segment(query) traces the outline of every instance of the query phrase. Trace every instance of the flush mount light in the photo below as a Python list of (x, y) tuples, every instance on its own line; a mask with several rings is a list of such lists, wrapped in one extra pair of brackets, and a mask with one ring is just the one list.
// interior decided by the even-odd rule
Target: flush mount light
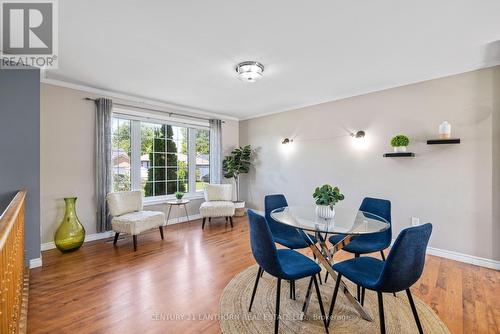
[(235, 69), (237, 73), (239, 79), (246, 82), (254, 82), (263, 76), (264, 67), (261, 63), (254, 61), (246, 61), (238, 64)]

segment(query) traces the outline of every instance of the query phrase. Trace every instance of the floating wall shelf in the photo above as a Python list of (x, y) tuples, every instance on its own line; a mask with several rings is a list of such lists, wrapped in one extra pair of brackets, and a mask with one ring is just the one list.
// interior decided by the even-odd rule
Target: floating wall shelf
[(437, 139), (427, 140), (427, 144), (429, 145), (446, 144), (460, 144), (460, 138), (457, 138), (453, 139)]
[(409, 152), (400, 152), (398, 153), (386, 153), (382, 156), (385, 157), (415, 157), (415, 153)]

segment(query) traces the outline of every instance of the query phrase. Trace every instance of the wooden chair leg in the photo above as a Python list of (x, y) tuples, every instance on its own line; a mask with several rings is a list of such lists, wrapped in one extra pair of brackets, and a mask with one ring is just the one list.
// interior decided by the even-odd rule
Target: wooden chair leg
[(134, 251), (138, 250), (137, 249), (137, 235), (133, 235), (133, 241)]
[(162, 241), (163, 239), (164, 241), (164, 235), (163, 226), (159, 226), (160, 233)]
[(320, 292), (318, 283), (315, 276), (313, 276), (313, 279), (317, 296), (323, 321), (325, 327), (326, 333), (329, 333), (328, 329), (328, 325), (323, 304), (321, 297), (321, 293)]
[(113, 244), (116, 245), (118, 240), (119, 234), (119, 232), (115, 232), (114, 241), (113, 239)]
[(247, 311), (251, 312), (251, 310), (255, 296), (257, 289), (259, 280), (262, 274), (263, 270), (259, 265), (259, 267), (258, 272), (256, 278), (255, 284), (253, 290), (249, 307), (249, 310)]
[(206, 220), (206, 217), (203, 217), (202, 225), (202, 229), (204, 229), (205, 224)]
[(277, 284), (276, 303), (275, 322), (275, 329), (274, 333), (277, 334), (278, 334), (279, 324), (280, 299), (281, 287), (281, 280), (279, 277), (277, 280)]
[(419, 319), (418, 313), (416, 308), (411, 294), (410, 289), (406, 289), (406, 291), (410, 304), (412, 310), (416, 323), (418, 330), (420, 334), (423, 334), (423, 330)]
[(330, 306), (329, 313), (327, 319), (327, 327), (328, 327), (331, 320), (336, 300), (337, 297), (340, 284), (342, 275), (340, 274), (338, 274), (338, 275), (335, 287), (333, 294), (332, 301)]
[(233, 218), (231, 217), (229, 217), (230, 222), (231, 226), (232, 229), (233, 227)]
[(380, 321), (380, 330), (381, 334), (385, 334), (386, 333), (385, 326), (384, 309), (383, 304), (383, 299), (382, 292), (377, 292), (378, 296), (379, 315)]

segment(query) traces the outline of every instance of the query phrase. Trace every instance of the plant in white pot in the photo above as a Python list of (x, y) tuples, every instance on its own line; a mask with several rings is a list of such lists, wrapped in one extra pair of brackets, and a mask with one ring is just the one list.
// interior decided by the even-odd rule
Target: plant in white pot
[(313, 194), (313, 198), (316, 200), (316, 215), (322, 218), (329, 219), (334, 218), (335, 214), (334, 205), (339, 201), (341, 201), (345, 198), (343, 194), (341, 194), (338, 187), (334, 187), (328, 184), (316, 188)]
[(410, 141), (408, 137), (404, 135), (395, 135), (391, 140), (391, 145), (396, 153), (406, 152), (407, 148), (408, 144), (409, 146)]
[(235, 148), (230, 155), (226, 156), (223, 161), (222, 166), (224, 177), (229, 178), (234, 178), (236, 186), (236, 200), (235, 205), (236, 209), (235, 216), (243, 216), (245, 213), (245, 202), (240, 200), (239, 194), (240, 186), (240, 174), (244, 174), (249, 172), (251, 164), (251, 145), (245, 145), (247, 146)]

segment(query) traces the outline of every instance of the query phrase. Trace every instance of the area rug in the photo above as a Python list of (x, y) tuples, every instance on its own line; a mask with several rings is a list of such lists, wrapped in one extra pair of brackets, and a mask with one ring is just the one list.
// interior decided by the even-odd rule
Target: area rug
[[(252, 312), (247, 312), (258, 268), (255, 264), (234, 277), (225, 288), (220, 299), (219, 312), (219, 319), (221, 331), (225, 334), (260, 333), (273, 333), (276, 291), (276, 279), (265, 273), (259, 282), (258, 288), (252, 308)], [(289, 283), (282, 280), (280, 306), (280, 333), (325, 333), (317, 300), (314, 290), (305, 320), (300, 320), (300, 314), (309, 279), (303, 279), (296, 282), (296, 300), (289, 299)], [(362, 319), (340, 289), (329, 329), (331, 333), (380, 333), (377, 294), (371, 291), (366, 291), (365, 302), (365, 308), (375, 321), (371, 322)], [(395, 297), (390, 294), (384, 294), (384, 305), (386, 329), (387, 333), (418, 333), (411, 309), (405, 292), (401, 292)], [(420, 300), (414, 297), (415, 302), (423, 328), (425, 333), (450, 333), (447, 328), (430, 307)], [(320, 286), (326, 313), (329, 309), (334, 287), (334, 280), (330, 278), (327, 283)], [(356, 289), (351, 282), (344, 280), (348, 286), (349, 290), (355, 293)], [(324, 271), (322, 277), (326, 276)]]

